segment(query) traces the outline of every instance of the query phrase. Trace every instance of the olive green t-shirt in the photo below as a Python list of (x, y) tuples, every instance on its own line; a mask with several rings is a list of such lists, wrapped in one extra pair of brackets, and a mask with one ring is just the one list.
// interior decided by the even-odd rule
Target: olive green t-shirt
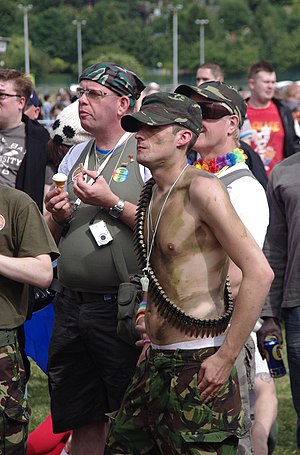
[[(38, 208), (33, 200), (24, 192), (1, 185), (0, 186), (0, 254), (9, 257), (35, 257), (42, 254), (50, 254), (53, 259), (58, 256), (58, 250), (51, 234)], [(26, 318), (28, 306), (28, 285), (10, 279), (0, 275), (0, 329), (10, 329), (15, 328), (23, 324)]]
[[(81, 203), (78, 209), (74, 212), (67, 235), (61, 238), (59, 246), (61, 255), (58, 261), (58, 277), (63, 286), (78, 291), (105, 293), (116, 292), (120, 282), (120, 278), (117, 273), (110, 243), (98, 247), (90, 231), (90, 225), (103, 220), (112, 236), (115, 249), (124, 259), (129, 274), (135, 274), (140, 272), (133, 246), (133, 231), (120, 220), (112, 217), (104, 210), (92, 205)], [(142, 179), (136, 157), (136, 139), (132, 136), (114, 151), (108, 163), (102, 171), (102, 175), (109, 184), (111, 189), (119, 198), (134, 204), (138, 203), (139, 195), (144, 183)], [(88, 169), (95, 169), (95, 144), (92, 140), (82, 152), (73, 166), (69, 171), (68, 180), (68, 190), (70, 201), (74, 202), (77, 198), (73, 191), (73, 181), (80, 169), (79, 163), (85, 163), (85, 157), (89, 154)]]

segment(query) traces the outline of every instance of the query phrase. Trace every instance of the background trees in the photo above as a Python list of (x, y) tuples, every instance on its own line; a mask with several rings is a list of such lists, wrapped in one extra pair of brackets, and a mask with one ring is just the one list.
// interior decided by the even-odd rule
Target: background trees
[[(142, 74), (146, 81), (155, 78), (170, 82), (172, 75), (172, 13), (168, 7), (172, 0), (29, 0), (33, 7), (29, 14), (30, 60), (31, 70), (35, 75), (37, 81), (54, 73), (64, 73), (69, 75), (70, 79), (77, 80), (77, 51), (76, 28), (71, 22), (75, 19), (86, 19), (86, 24), (82, 29), (83, 65), (85, 66), (104, 56), (126, 64)], [(246, 75), (248, 65), (258, 59), (266, 59), (274, 63), (278, 72), (300, 69), (299, 55), (300, 41), (299, 25), (300, 21), (300, 4), (299, 0), (203, 0), (180, 0), (183, 7), (178, 16), (178, 32), (179, 68), (182, 78), (193, 74), (199, 62), (199, 26), (194, 23), (196, 18), (208, 18), (210, 23), (205, 27), (205, 60), (217, 61), (224, 67), (226, 75)], [(1, 5), (0, 26), (0, 35), (11, 38), (6, 54), (0, 56), (3, 67), (14, 67), (24, 70), (23, 12), (18, 9), (18, 0), (4, 0)], [(28, 0), (22, 0), (26, 4)]]

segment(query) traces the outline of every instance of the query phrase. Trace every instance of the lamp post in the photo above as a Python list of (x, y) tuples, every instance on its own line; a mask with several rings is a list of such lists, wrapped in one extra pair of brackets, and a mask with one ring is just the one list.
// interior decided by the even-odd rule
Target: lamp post
[[(4, 54), (6, 53), (7, 45), (10, 40), (10, 38), (0, 36), (0, 54)], [(4, 60), (1, 59), (0, 61), (0, 65), (1, 69), (3, 67), (5, 63)]]
[(29, 47), (28, 26), (28, 13), (32, 8), (33, 7), (31, 4), (25, 5), (20, 4), (19, 3), (18, 8), (23, 11), (24, 19), (24, 36), (25, 56), (25, 72), (26, 74), (30, 74), (30, 68), (29, 51)]
[(86, 20), (73, 20), (72, 22), (77, 28), (77, 45), (78, 65), (78, 79), (82, 73), (82, 40), (81, 27), (86, 24)]
[(174, 6), (173, 5), (169, 5), (169, 9), (172, 11), (173, 15), (173, 90), (176, 90), (175, 89), (178, 84), (178, 11), (182, 10), (183, 5), (179, 4)]
[(205, 61), (205, 41), (204, 28), (209, 22), (209, 20), (207, 19), (196, 19), (195, 23), (198, 25), (200, 25), (200, 65), (202, 65)]

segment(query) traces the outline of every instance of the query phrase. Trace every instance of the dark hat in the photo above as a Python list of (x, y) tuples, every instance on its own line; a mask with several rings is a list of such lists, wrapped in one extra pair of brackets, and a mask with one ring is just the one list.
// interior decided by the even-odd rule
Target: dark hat
[(141, 80), (137, 76), (134, 72), (128, 70), (121, 66), (114, 63), (106, 62), (101, 62), (88, 67), (84, 70), (79, 79), (79, 81), (86, 80), (94, 81), (108, 88), (120, 96), (128, 96), (130, 99), (130, 105), (133, 106), (143, 90), (144, 90), (145, 86)]
[(28, 99), (26, 105), (29, 106), (34, 105), (36, 107), (40, 107), (40, 101), (36, 92), (34, 90)]
[(185, 95), (189, 97), (194, 93), (206, 98), (210, 101), (213, 101), (223, 103), (231, 109), (233, 114), (237, 115), (239, 119), (239, 127), (241, 127), (244, 121), (247, 109), (247, 104), (238, 92), (232, 87), (222, 82), (212, 81), (198, 85), (200, 86), (181, 85), (176, 88), (175, 92)]
[(176, 124), (180, 125), (190, 130), (198, 136), (200, 134), (202, 122), (202, 115), (200, 106), (195, 102), (185, 96), (179, 94), (162, 92), (159, 92), (146, 96), (143, 100), (140, 111), (132, 114), (123, 116), (121, 120), (121, 125), (125, 131), (133, 132), (137, 132), (143, 124), (154, 126)]

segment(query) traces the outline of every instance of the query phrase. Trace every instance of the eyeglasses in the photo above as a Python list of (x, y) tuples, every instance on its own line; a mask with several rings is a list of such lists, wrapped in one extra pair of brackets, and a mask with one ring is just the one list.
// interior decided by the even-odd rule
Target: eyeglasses
[(105, 92), (99, 90), (85, 89), (81, 87), (78, 87), (76, 90), (77, 97), (80, 98), (84, 95), (90, 100), (97, 101), (97, 100), (107, 96), (119, 96), (116, 94), (109, 94)]
[(16, 94), (0, 93), (0, 100), (4, 100), (11, 97), (21, 97), (21, 95)]
[(204, 120), (209, 119), (214, 119), (216, 120), (229, 115), (233, 115), (232, 111), (231, 113), (226, 107), (219, 103), (210, 102), (212, 103), (203, 102), (199, 102), (201, 103), (198, 103), (201, 108), (202, 112), (202, 117)]

